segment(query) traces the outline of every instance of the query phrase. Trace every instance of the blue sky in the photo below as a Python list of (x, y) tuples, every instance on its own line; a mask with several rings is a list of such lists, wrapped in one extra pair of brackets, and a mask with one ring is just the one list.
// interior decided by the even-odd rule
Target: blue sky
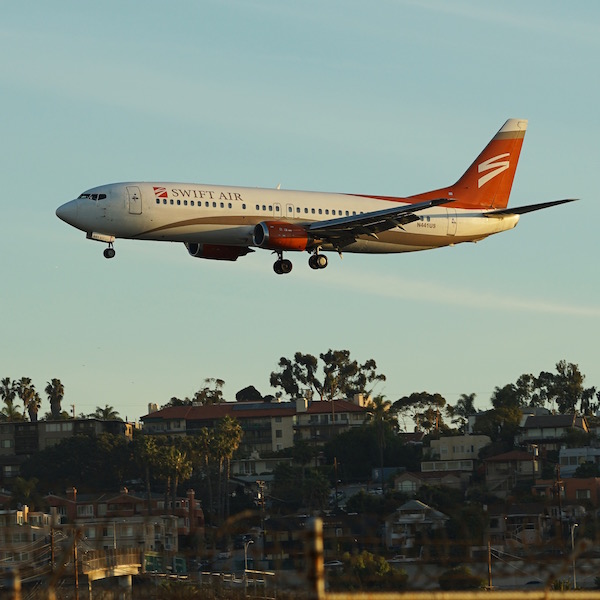
[[(40, 392), (52, 377), (61, 378), (66, 390), (63, 407), (86, 413), (108, 403), (132, 421), (147, 413), (147, 404), (192, 395), (209, 376), (224, 379), (227, 399), (248, 384), (270, 394), (269, 377), (281, 356), (346, 348), (360, 362), (372, 357), (388, 381), (376, 389), (392, 401), (416, 391), (439, 392), (453, 405), (461, 393), (476, 393), (478, 406), (487, 407), (494, 388), (513, 382), (523, 373), (550, 372), (561, 358), (579, 365), (589, 385), (599, 386), (600, 281), (598, 275), (598, 205), (600, 6), (597, 2), (508, 1), (494, 5), (473, 1), (337, 1), (219, 0), (159, 2), (75, 1), (8, 3), (0, 25), (0, 125), (3, 193), (0, 377), (30, 377)], [(524, 216), (516, 229), (477, 244), (420, 253), (375, 257), (355, 255), (332, 256), (327, 270), (311, 271), (304, 255), (293, 257), (295, 268), (289, 276), (275, 276), (270, 252), (260, 251), (228, 264), (190, 258), (182, 244), (118, 241), (116, 259), (105, 261), (102, 246), (55, 218), (55, 207), (98, 184), (128, 180), (176, 181), (405, 196), (454, 183), (508, 117), (530, 119), (510, 202), (519, 205), (577, 196), (580, 202)]]

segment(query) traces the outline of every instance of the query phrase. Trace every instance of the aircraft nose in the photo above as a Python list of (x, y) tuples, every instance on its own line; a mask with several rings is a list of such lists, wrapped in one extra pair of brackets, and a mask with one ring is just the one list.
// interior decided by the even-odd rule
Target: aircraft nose
[(56, 209), (56, 216), (68, 224), (73, 225), (75, 219), (77, 215), (77, 202), (74, 200), (64, 204), (60, 206)]

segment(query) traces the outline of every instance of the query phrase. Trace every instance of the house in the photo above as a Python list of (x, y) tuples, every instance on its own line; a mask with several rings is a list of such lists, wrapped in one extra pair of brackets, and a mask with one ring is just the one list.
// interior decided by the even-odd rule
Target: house
[(41, 512), (33, 512), (25, 505), (20, 510), (0, 510), (0, 563), (3, 568), (18, 568), (23, 578), (37, 576), (45, 572), (50, 560), (50, 549), (47, 541), (50, 537), (53, 523), (51, 515)]
[(491, 544), (496, 547), (500, 546), (515, 549), (519, 549), (531, 546), (541, 546), (549, 537), (552, 525), (551, 514), (547, 506), (542, 503), (509, 503), (500, 505), (491, 505), (487, 510), (489, 539)]
[(569, 477), (567, 478), (536, 480), (535, 493), (542, 496), (553, 499), (559, 503), (559, 497), (563, 510), (570, 503), (579, 504), (585, 502), (590, 504), (596, 508), (600, 508), (600, 478), (596, 477), (582, 478)]
[(398, 475), (394, 478), (394, 490), (414, 497), (422, 486), (442, 486), (457, 489), (464, 489), (463, 474), (455, 472), (427, 472), (425, 473), (405, 472)]
[(501, 498), (506, 498), (514, 487), (521, 482), (530, 482), (533, 487), (535, 479), (540, 474), (540, 464), (535, 453), (529, 453), (519, 450), (515, 450), (510, 452), (490, 457), (484, 460), (485, 468), (485, 476), (487, 485), (490, 492)]
[(416, 500), (410, 500), (401, 506), (385, 519), (385, 544), (388, 549), (394, 549), (407, 556), (415, 556), (416, 552), (420, 554), (419, 540), (423, 535), (427, 535), (429, 531), (444, 528), (449, 517), (421, 502)]
[(359, 394), (350, 400), (316, 401), (301, 399), (296, 402), (295, 440), (305, 440), (315, 445), (322, 445), (336, 436), (349, 430), (354, 427), (362, 426), (366, 420), (370, 399)]
[(262, 457), (277, 451), (293, 446), (295, 440), (303, 439), (315, 444), (321, 445), (336, 435), (349, 429), (363, 424), (367, 413), (366, 402), (362, 395), (358, 395), (353, 400), (313, 401), (303, 398), (298, 399), (294, 402), (282, 402), (278, 397), (270, 400), (225, 402), (211, 405), (188, 405), (169, 407), (151, 412), (142, 418), (144, 432), (150, 434), (167, 434), (173, 436), (193, 435), (203, 428), (214, 429), (226, 415), (237, 420), (242, 428), (243, 436), (236, 458), (248, 458), (254, 455)]
[(559, 450), (567, 433), (572, 429), (580, 431), (584, 433), (589, 433), (589, 429), (585, 417), (574, 414), (551, 414), (542, 416), (530, 415), (523, 415), (520, 424), (520, 432), (515, 438), (515, 444), (526, 446), (538, 446), (541, 456), (545, 456), (546, 452), (550, 450)]
[(105, 420), (94, 418), (80, 419), (46, 420), (33, 422), (25, 421), (6, 422), (0, 423), (0, 483), (10, 483), (19, 475), (20, 467), (27, 458), (33, 454), (59, 443), (63, 439), (83, 434), (94, 435), (106, 433), (123, 436), (131, 441), (135, 424), (116, 420)]
[(559, 454), (560, 473), (562, 477), (572, 477), (579, 466), (588, 463), (593, 463), (600, 466), (600, 448), (585, 446), (584, 447), (572, 448), (561, 447)]
[(204, 535), (204, 515), (199, 502), (195, 498), (195, 490), (188, 490), (186, 498), (176, 498), (174, 507), (169, 503), (166, 507), (163, 495), (151, 494), (149, 509), (146, 494), (130, 493), (126, 487), (116, 494), (78, 494), (76, 489), (72, 488), (65, 496), (50, 494), (45, 497), (46, 503), (57, 512), (59, 524), (66, 525), (70, 524), (83, 529), (83, 535), (95, 549), (134, 547), (149, 551), (177, 551), (179, 536), (193, 535), (201, 539)]
[(236, 419), (244, 432), (238, 453), (242, 457), (248, 457), (254, 452), (261, 456), (292, 446), (294, 439), (294, 420), (297, 406), (292, 402), (282, 402), (276, 398), (271, 401), (249, 401), (227, 402), (209, 405), (187, 405), (167, 407), (151, 412), (141, 418), (144, 432), (148, 434), (165, 434), (173, 436), (193, 435), (203, 428), (214, 430), (225, 416)]
[(491, 439), (485, 435), (466, 434), (459, 436), (442, 436), (436, 440), (432, 440), (429, 447), (425, 452), (425, 458), (421, 463), (421, 473), (440, 473), (451, 472), (459, 474), (463, 488), (467, 486), (476, 467), (480, 450), (491, 443)]

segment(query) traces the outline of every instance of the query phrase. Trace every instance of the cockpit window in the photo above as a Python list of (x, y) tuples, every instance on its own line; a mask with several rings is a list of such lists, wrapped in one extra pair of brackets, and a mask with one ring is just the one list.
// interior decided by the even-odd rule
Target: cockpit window
[(106, 199), (106, 194), (99, 194), (83, 193), (78, 197), (81, 199), (101, 200)]

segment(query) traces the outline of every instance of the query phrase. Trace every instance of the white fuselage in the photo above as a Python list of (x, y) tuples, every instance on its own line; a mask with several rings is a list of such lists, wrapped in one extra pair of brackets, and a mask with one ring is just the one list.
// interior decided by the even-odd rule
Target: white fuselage
[[(61, 206), (56, 213), (63, 220), (97, 239), (121, 238), (252, 247), (254, 227), (263, 221), (280, 221), (302, 225), (390, 208), (402, 203), (402, 199), (389, 200), (357, 195), (179, 183), (128, 182), (104, 185), (89, 190), (76, 199)], [(365, 234), (343, 248), (343, 252), (394, 253), (422, 250), (480, 240), (492, 234), (514, 228), (520, 216), (485, 217), (486, 211), (433, 207), (419, 212), (417, 221), (373, 235)], [(322, 250), (334, 249), (323, 244)]]

